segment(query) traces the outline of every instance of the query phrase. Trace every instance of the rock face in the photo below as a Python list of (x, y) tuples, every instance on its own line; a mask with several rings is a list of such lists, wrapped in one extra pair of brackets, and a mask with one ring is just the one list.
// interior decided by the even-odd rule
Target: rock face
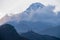
[(60, 39), (52, 36), (46, 35), (41, 35), (36, 33), (32, 31), (30, 31), (26, 33), (22, 33), (22, 36), (30, 39), (31, 40), (60, 40)]
[(25, 38), (20, 36), (16, 31), (13, 26), (8, 24), (3, 24), (5, 25), (0, 26), (0, 40), (29, 40)]

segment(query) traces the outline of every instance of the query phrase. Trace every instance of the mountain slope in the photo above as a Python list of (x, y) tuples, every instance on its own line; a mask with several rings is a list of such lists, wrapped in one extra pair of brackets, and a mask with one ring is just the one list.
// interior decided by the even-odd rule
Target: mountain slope
[(29, 40), (60, 40), (60, 39), (52, 36), (45, 35), (41, 35), (36, 33), (32, 31), (28, 31), (30, 32), (22, 33), (21, 36), (31, 39)]
[(20, 36), (16, 31), (14, 27), (13, 26), (8, 24), (3, 24), (5, 25), (0, 26), (0, 34), (1, 40), (29, 40), (25, 38)]
[(13, 25), (14, 25), (14, 26), (18, 33), (23, 32), (30, 31), (28, 30), (34, 29), (32, 30), (38, 33), (41, 31), (54, 26), (52, 25), (54, 24), (43, 22), (36, 22), (26, 21), (22, 21), (18, 23), (12, 22), (7, 23)]
[(59, 29), (60, 31), (60, 26), (55, 26), (57, 27), (52, 27), (42, 31), (40, 34), (47, 35), (56, 36), (54, 37), (59, 37), (60, 39), (60, 33)]

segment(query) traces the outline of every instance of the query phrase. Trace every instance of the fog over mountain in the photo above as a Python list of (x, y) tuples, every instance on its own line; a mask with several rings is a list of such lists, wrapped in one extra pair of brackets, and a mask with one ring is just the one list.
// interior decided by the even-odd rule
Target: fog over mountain
[[(57, 22), (55, 21), (56, 19), (56, 15), (53, 11), (55, 8), (55, 6), (50, 6), (52, 5), (46, 6), (42, 5), (44, 4), (38, 3), (32, 3), (34, 4), (30, 5), (31, 6), (27, 8), (27, 10), (19, 14), (14, 15), (10, 16), (7, 15), (2, 18), (0, 24), (3, 23), (5, 23), (9, 21), (14, 21), (18, 22), (22, 20), (27, 21), (40, 21), (38, 20), (42, 21), (40, 20), (44, 21), (50, 22), (48, 21), (53, 22), (51, 21)], [(8, 19), (8, 20), (7, 21), (7, 19)], [(43, 19), (44, 19), (45, 20), (43, 20)]]
[(10, 16), (7, 15), (1, 19), (0, 24), (8, 23), (16, 27), (14, 28), (19, 32), (26, 32), (30, 30), (32, 30), (38, 33), (41, 33), (39, 32), (49, 28), (54, 27), (58, 25), (60, 25), (60, 12), (58, 12), (57, 16), (55, 12), (54, 13), (55, 6), (50, 5), (46, 6), (42, 5), (44, 4), (38, 3), (34, 3), (29, 6), (31, 7), (29, 7), (23, 12), (22, 13)]

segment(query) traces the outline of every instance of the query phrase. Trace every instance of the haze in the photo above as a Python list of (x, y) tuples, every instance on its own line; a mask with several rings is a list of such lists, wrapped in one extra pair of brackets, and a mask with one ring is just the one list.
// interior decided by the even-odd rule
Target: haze
[(60, 1), (58, 0), (37, 0), (39, 1), (35, 0), (0, 0), (0, 18), (1, 18), (7, 14), (11, 15), (14, 14), (20, 13), (27, 9), (29, 6), (30, 5), (33, 3), (38, 2), (39, 2), (45, 5), (45, 6), (49, 5), (53, 5), (54, 6), (55, 4), (56, 7), (54, 11), (55, 12), (56, 12), (60, 11)]

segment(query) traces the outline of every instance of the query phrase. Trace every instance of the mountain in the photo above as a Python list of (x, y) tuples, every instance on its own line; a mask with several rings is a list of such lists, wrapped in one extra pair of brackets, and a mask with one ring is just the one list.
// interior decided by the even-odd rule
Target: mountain
[[(46, 6), (48, 7), (44, 6), (42, 7), (37, 5), (43, 5), (40, 3), (33, 3), (32, 6), (29, 7), (29, 9), (20, 14), (13, 16), (12, 16), (11, 20), (14, 19), (13, 21), (10, 21), (6, 22), (12, 25), (14, 25), (14, 26), (18, 32), (25, 32), (31, 29), (32, 29), (37, 32), (39, 32), (39, 29), (41, 31), (48, 28), (52, 27), (57, 25), (57, 22), (55, 17), (56, 17), (55, 13), (53, 11), (55, 7), (53, 6)], [(28, 14), (27, 11), (29, 10), (32, 9), (31, 13)], [(31, 7), (34, 7), (34, 4), (36, 8), (37, 6), (36, 11)], [(41, 7), (41, 8), (40, 9), (40, 7)], [(33, 12), (32, 13), (32, 11), (33, 11)]]
[(0, 28), (0, 35), (1, 39), (0, 40), (29, 40), (25, 38), (20, 36), (16, 31), (14, 27), (12, 25), (8, 24), (3, 24), (5, 25), (1, 25)]
[(33, 13), (34, 16), (34, 12), (38, 10), (39, 9), (43, 9), (41, 8), (46, 7), (42, 4), (37, 2), (36, 3), (32, 3), (25, 11), (18, 15), (20, 18), (19, 17), (20, 21), (24, 20), (22, 21), (26, 20), (24, 21), (30, 21), (30, 18)]
[(53, 10), (55, 9), (55, 6), (50, 5), (46, 6), (42, 5), (44, 4), (38, 3), (33, 3), (26, 9), (27, 10), (23, 12), (15, 15), (9, 16), (7, 15), (3, 18), (2, 19), (0, 23), (4, 23), (2, 24), (7, 23), (13, 25), (19, 34), (21, 33), (19, 32), (27, 32), (29, 30), (34, 29), (32, 30), (38, 33), (40, 33), (42, 31), (55, 26), (60, 25), (60, 17), (59, 19), (58, 14), (57, 16)]
[[(55, 13), (53, 11), (55, 7), (56, 6), (46, 6), (42, 4), (37, 2), (38, 3), (33, 3), (26, 9), (27, 10), (23, 12), (12, 16), (7, 16), (7, 15), (2, 18), (0, 24), (2, 23), (6, 23), (12, 21), (17, 22), (17, 23), (21, 21), (36, 21), (34, 22), (39, 21), (46, 22), (54, 24), (57, 24), (56, 17)], [(3, 21), (2, 22), (2, 20), (3, 20)]]
[(40, 3), (36, 2), (37, 3), (32, 3), (29, 8), (26, 9), (28, 10), (32, 10), (30, 9), (34, 10), (37, 10), (39, 7), (42, 8), (44, 7), (44, 5)]
[(56, 27), (52, 27), (42, 31), (40, 34), (47, 35), (56, 36), (54, 37), (59, 37), (60, 39), (60, 33), (59, 29), (60, 31), (60, 26), (54, 26)]
[(26, 32), (32, 29), (34, 31), (38, 33), (41, 31), (45, 30), (45, 29), (53, 27), (54, 25), (50, 23), (44, 22), (36, 22), (26, 21), (22, 21), (18, 23), (12, 22), (7, 23), (13, 25), (14, 25), (14, 26), (18, 33), (22, 32), (20, 33), (25, 32)]
[(57, 25), (57, 26), (50, 23), (44, 22), (31, 22), (27, 21), (29, 22), (25, 21), (22, 21), (18, 23), (17, 24), (13, 22), (9, 22), (9, 24), (11, 24), (15, 26), (15, 28), (19, 34), (22, 33), (26, 32), (32, 29), (33, 31), (39, 34), (45, 35), (43, 34), (48, 35), (49, 35), (53, 36), (58, 37), (60, 38), (60, 33), (59, 29), (60, 31), (60, 26)]
[(32, 12), (33, 11), (35, 11), (39, 9), (40, 7), (40, 9), (44, 7), (46, 7), (42, 4), (37, 2), (36, 3), (32, 3), (26, 10), (25, 12), (29, 13), (28, 14)]
[[(39, 6), (37, 6), (39, 5), (37, 4), (42, 5), (41, 3), (33, 3), (32, 6), (31, 6), (26, 9), (29, 9), (25, 11), (19, 15), (20, 19), (19, 17), (20, 21), (36, 21), (34, 22), (38, 21), (49, 22), (50, 24), (50, 21), (53, 25), (56, 21), (54, 20), (56, 20), (56, 16), (55, 12), (52, 11), (55, 9), (55, 6), (50, 6), (52, 5), (48, 6), (41, 6), (43, 7)], [(36, 10), (33, 9), (35, 9), (36, 6)], [(35, 7), (34, 6), (35, 4)]]
[(32, 31), (27, 31), (29, 32), (23, 33), (22, 32), (21, 36), (28, 38), (31, 40), (60, 40), (60, 39), (52, 36), (45, 35), (41, 35), (36, 33)]

